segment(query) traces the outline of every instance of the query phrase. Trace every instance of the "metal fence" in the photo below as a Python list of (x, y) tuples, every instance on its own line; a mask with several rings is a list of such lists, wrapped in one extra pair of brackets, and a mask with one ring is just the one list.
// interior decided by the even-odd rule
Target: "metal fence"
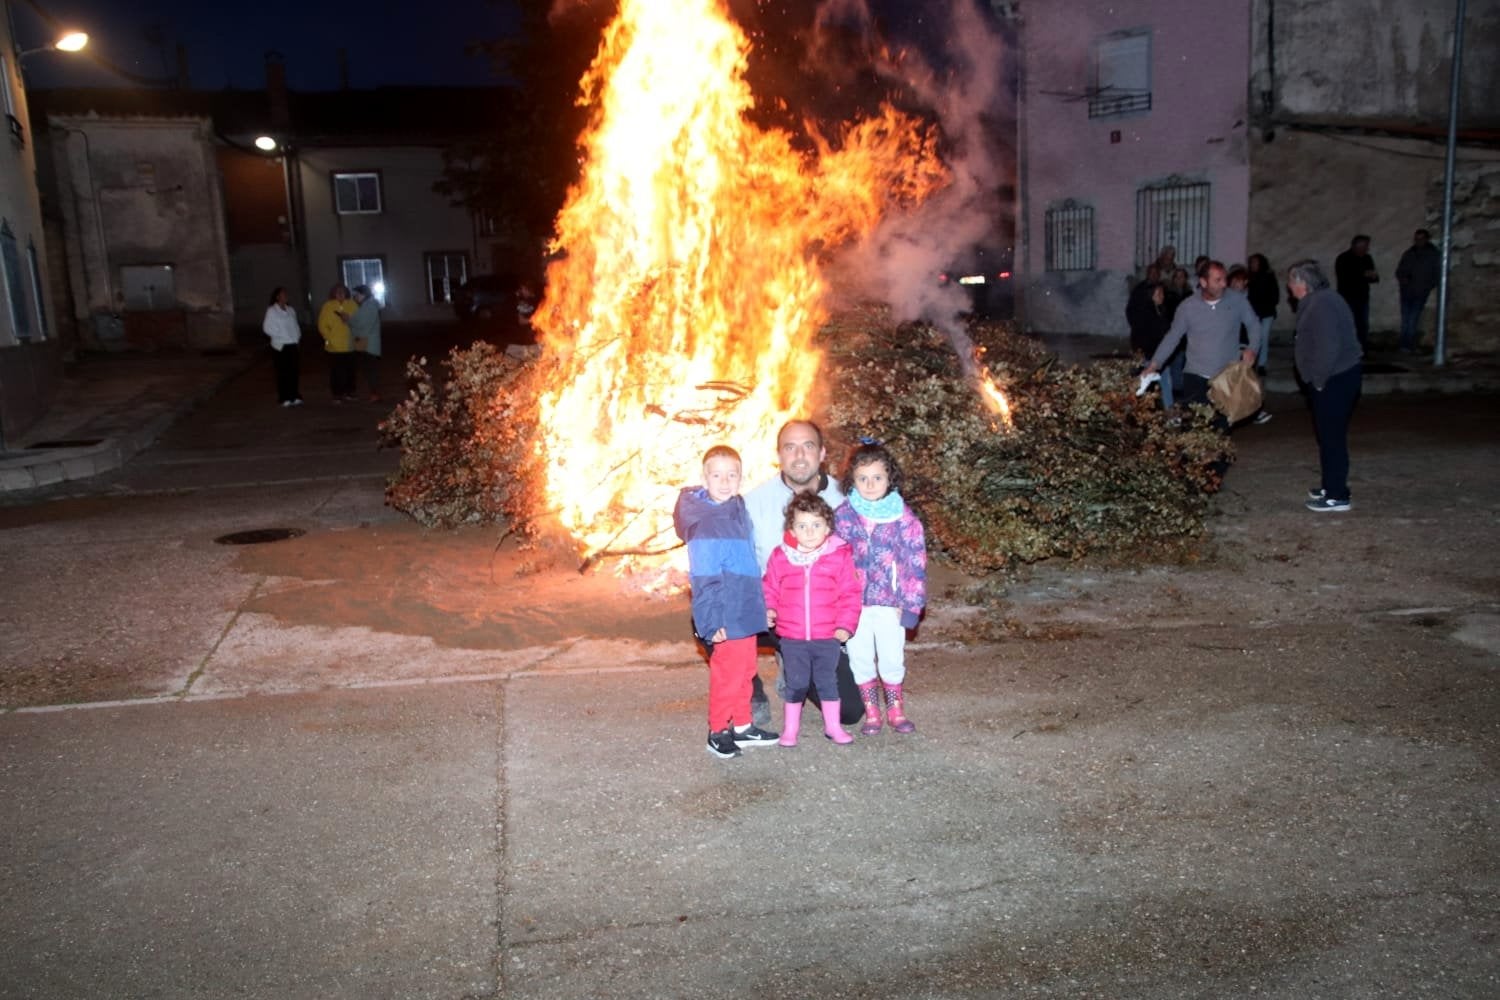
[(1090, 206), (1080, 206), (1070, 199), (1061, 204), (1047, 209), (1045, 216), (1045, 266), (1048, 271), (1092, 270), (1095, 266), (1096, 252), (1094, 209)]
[(1143, 187), (1137, 191), (1135, 265), (1141, 271), (1157, 258), (1161, 248), (1169, 245), (1176, 248), (1176, 261), (1189, 265), (1199, 255), (1210, 255), (1210, 224), (1211, 184), (1204, 182), (1190, 181), (1174, 176), (1162, 182)]

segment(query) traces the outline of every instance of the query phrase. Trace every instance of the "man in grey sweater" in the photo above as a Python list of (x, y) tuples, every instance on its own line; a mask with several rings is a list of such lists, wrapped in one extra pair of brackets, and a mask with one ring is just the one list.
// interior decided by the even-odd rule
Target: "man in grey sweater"
[(1350, 510), (1348, 427), (1362, 384), (1362, 350), (1359, 343), (1355, 317), (1344, 299), (1332, 289), (1316, 261), (1302, 260), (1288, 270), (1288, 292), (1297, 303), (1295, 354), (1296, 369), (1307, 391), (1312, 411), (1320, 459), (1321, 484), (1309, 490), (1305, 506), (1317, 512), (1344, 512)]
[[(1186, 403), (1208, 403), (1209, 381), (1237, 358), (1247, 364), (1254, 364), (1263, 337), (1259, 320), (1244, 294), (1227, 290), (1226, 268), (1219, 261), (1208, 261), (1199, 277), (1200, 293), (1182, 302), (1175, 313), (1172, 324), (1145, 369), (1146, 374), (1159, 372), (1185, 337), (1187, 341), (1181, 402)], [(1239, 342), (1241, 325), (1248, 332), (1249, 346), (1241, 350)]]

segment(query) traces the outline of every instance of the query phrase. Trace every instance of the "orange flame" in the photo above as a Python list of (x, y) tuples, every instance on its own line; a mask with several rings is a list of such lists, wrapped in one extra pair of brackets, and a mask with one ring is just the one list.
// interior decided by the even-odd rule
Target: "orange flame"
[(1009, 401), (988, 371), (983, 371), (980, 376), (979, 385), (981, 397), (989, 408), (996, 414), (1007, 429), (1014, 427)]
[(677, 488), (700, 480), (699, 456), (712, 444), (729, 443), (743, 454), (747, 489), (771, 473), (775, 430), (790, 417), (806, 414), (821, 360), (811, 338), (826, 316), (818, 251), (868, 234), (893, 202), (917, 202), (947, 181), (927, 129), (888, 108), (881, 117), (846, 129), (838, 145), (814, 133), (812, 154), (799, 153), (788, 133), (756, 128), (745, 119), (754, 102), (744, 78), (749, 43), (718, 0), (623, 0), (581, 87), (595, 114), (582, 139), (583, 173), (557, 219), (556, 249), (565, 255), (549, 268), (545, 298), (533, 319), (550, 366), (540, 398), (541, 456), (548, 469), (548, 503), (590, 558), (602, 552), (659, 552), (676, 545), (669, 518)]

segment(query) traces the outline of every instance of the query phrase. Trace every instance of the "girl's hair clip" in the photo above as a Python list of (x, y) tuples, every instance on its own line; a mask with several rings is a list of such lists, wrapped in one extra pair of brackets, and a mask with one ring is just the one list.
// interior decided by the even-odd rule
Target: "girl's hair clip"
[(878, 438), (863, 436), (858, 439), (862, 445), (871, 446), (876, 446), (883, 444)]

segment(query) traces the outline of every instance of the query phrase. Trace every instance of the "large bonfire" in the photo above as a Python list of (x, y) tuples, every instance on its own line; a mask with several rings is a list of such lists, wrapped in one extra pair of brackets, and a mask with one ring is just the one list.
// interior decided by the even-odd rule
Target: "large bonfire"
[(810, 127), (803, 139), (750, 122), (753, 99), (745, 79), (748, 41), (718, 0), (623, 0), (581, 88), (594, 117), (582, 138), (583, 171), (557, 221), (557, 261), (549, 268), (545, 298), (534, 319), (545, 358), (538, 447), (547, 479), (548, 505), (589, 558), (607, 551), (649, 553), (673, 547), (669, 513), (677, 487), (698, 477), (698, 457), (709, 444), (730, 442), (745, 453), (747, 483), (769, 474), (775, 431), (788, 417), (805, 414), (820, 365), (812, 336), (826, 317), (820, 253), (868, 234), (893, 205), (918, 203), (946, 182), (929, 129), (892, 109), (826, 138)]

